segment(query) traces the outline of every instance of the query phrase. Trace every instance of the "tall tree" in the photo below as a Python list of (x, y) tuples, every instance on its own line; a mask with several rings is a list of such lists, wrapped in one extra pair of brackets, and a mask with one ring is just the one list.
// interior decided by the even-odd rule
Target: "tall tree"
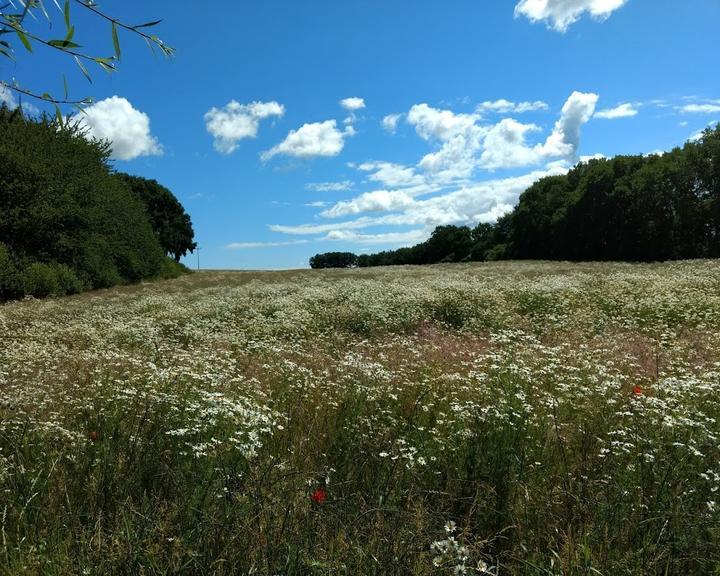
[(142, 201), (149, 215), (154, 232), (166, 254), (171, 255), (177, 263), (188, 251), (192, 253), (198, 245), (194, 241), (194, 232), (190, 217), (182, 205), (168, 188), (161, 185), (157, 181), (121, 173), (117, 176), (125, 183), (137, 198)]

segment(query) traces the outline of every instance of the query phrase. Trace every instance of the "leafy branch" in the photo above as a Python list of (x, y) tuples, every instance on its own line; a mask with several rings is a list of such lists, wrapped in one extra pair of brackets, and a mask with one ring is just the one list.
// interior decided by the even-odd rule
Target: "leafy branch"
[[(64, 0), (63, 6), (56, 0), (51, 0), (63, 16), (66, 30), (64, 38), (48, 38), (30, 30), (24, 25), (28, 15), (34, 20), (38, 20), (36, 13), (40, 12), (52, 28), (53, 19), (47, 10), (43, 0), (8, 0), (0, 6), (0, 55), (14, 60), (14, 50), (9, 38), (14, 36), (27, 51), (33, 53), (33, 45), (40, 45), (60, 52), (72, 58), (88, 81), (92, 83), (92, 78), (84, 62), (96, 64), (109, 73), (117, 70), (116, 64), (121, 58), (121, 48), (118, 30), (124, 30), (143, 38), (153, 52), (156, 47), (167, 57), (174, 55), (174, 49), (166, 45), (156, 34), (149, 34), (146, 30), (160, 24), (161, 20), (152, 21), (134, 25), (128, 24), (103, 12), (94, 0), (73, 0), (73, 3), (90, 12), (95, 16), (110, 23), (110, 31), (114, 52), (114, 56), (104, 57), (94, 56), (82, 50), (82, 46), (74, 41), (75, 31), (71, 16), (71, 0)], [(22, 87), (14, 79), (12, 82), (0, 81), (0, 85), (24, 95), (51, 103), (55, 105), (68, 104), (81, 107), (92, 102), (90, 98), (70, 99), (68, 95), (67, 82), (64, 80), (65, 98), (58, 98), (46, 92), (40, 93)]]

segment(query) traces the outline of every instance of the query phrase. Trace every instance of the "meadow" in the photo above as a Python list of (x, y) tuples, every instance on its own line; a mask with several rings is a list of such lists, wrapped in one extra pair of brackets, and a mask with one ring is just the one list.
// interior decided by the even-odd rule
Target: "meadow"
[(720, 575), (720, 262), (709, 260), (656, 265), (504, 263), (289, 272), (202, 272), (176, 279), (47, 300), (27, 300), (0, 305), (0, 574), (13, 575), (366, 575)]

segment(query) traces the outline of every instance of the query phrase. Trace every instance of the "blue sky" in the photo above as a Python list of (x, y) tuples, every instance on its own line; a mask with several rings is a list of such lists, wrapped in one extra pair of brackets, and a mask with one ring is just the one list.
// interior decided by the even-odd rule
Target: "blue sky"
[[(37, 46), (32, 56), (16, 45), (17, 63), (0, 62), (0, 79), (61, 96), (65, 72), (73, 96), (95, 98), (84, 120), (92, 134), (112, 140), (116, 169), (156, 179), (173, 190), (192, 216), (204, 268), (305, 268), (309, 257), (318, 252), (342, 250), (364, 253), (418, 243), (439, 224), (471, 224), (493, 220), (511, 208), (522, 191), (541, 175), (561, 173), (583, 157), (664, 151), (684, 142), (710, 123), (720, 121), (720, 87), (717, 77), (717, 29), (720, 19), (718, 0), (457, 0), (442, 3), (425, 0), (312, 1), (276, 0), (212, 3), (214, 12), (197, 9), (198, 3), (160, 0), (141, 3), (106, 0), (102, 9), (131, 23), (163, 18), (155, 32), (178, 51), (172, 60), (152, 55), (142, 41), (121, 33), (122, 60), (116, 75), (95, 70), (90, 85), (72, 63)], [(113, 54), (109, 26), (74, 9), (78, 42), (97, 55)], [(0, 89), (0, 99), (17, 103), (17, 97)], [(36, 22), (34, 29), (47, 33), (47, 22)], [(65, 30), (59, 13), (53, 26)]]

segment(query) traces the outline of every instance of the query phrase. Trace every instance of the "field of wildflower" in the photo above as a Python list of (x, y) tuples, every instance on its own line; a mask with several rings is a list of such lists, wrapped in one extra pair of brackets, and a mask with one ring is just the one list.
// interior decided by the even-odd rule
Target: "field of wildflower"
[(51, 300), (30, 300), (0, 305), (0, 574), (14, 575), (444, 575), (720, 575), (720, 262), (699, 261), (652, 265), (509, 263), (336, 271), (204, 272), (173, 280)]

